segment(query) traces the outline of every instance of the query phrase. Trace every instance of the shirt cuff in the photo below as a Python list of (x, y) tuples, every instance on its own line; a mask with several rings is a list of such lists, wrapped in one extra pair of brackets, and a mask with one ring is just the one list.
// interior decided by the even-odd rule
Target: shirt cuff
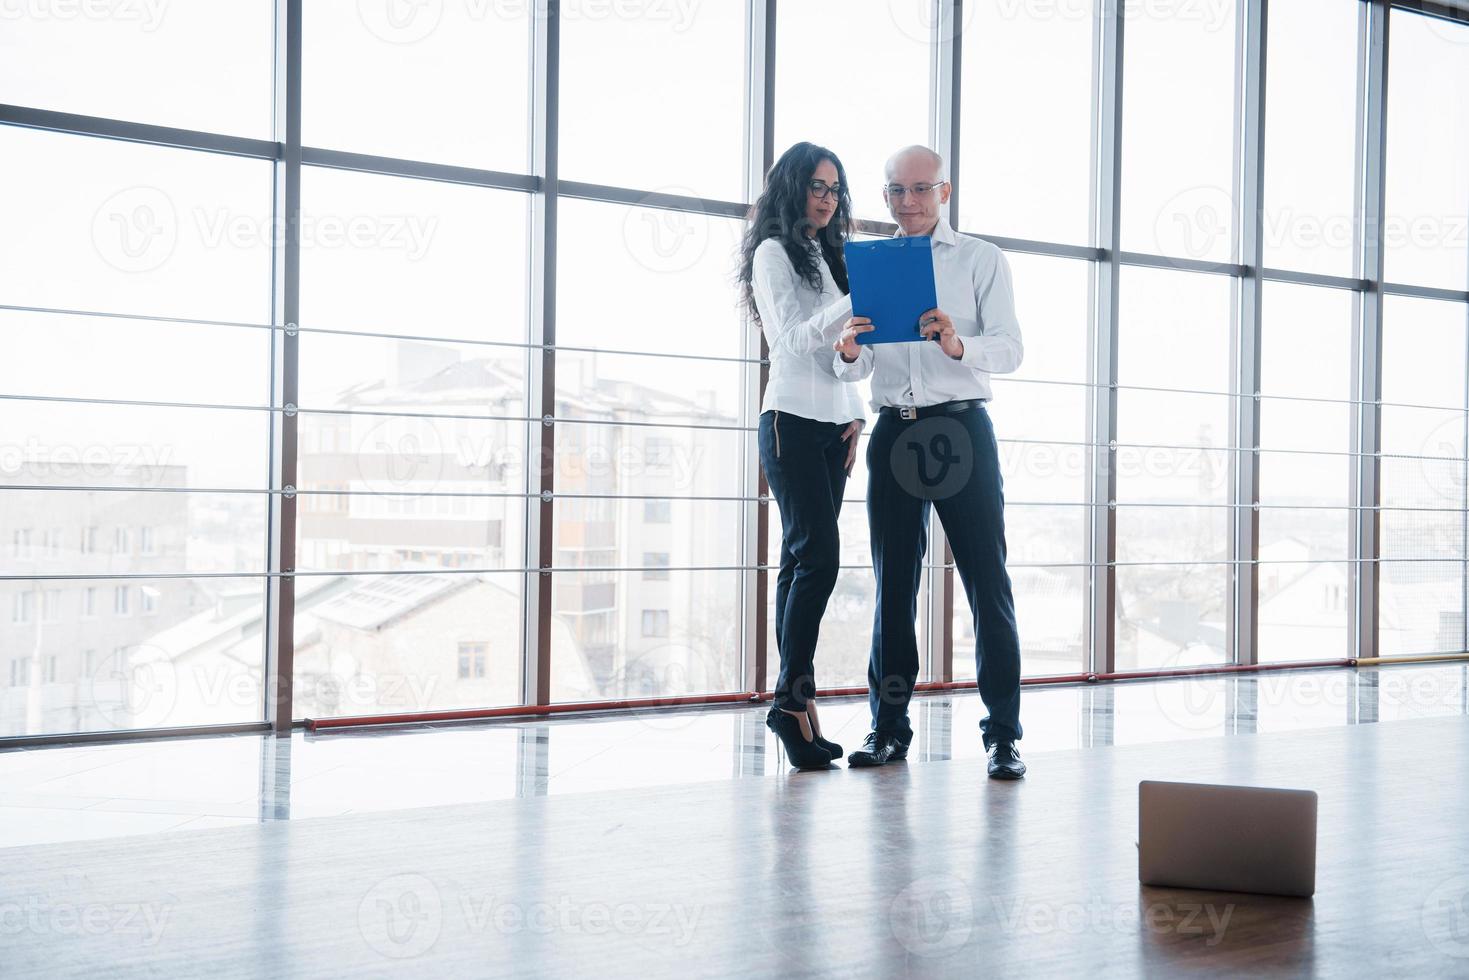
[(963, 352), (958, 361), (964, 365), (974, 370), (981, 370), (979, 362), (982, 354), (980, 342), (981, 336), (962, 336)]
[(837, 379), (845, 379), (849, 377), (860, 381), (864, 370), (863, 357), (866, 351), (859, 351), (858, 359), (848, 363), (839, 352), (833, 352), (833, 368)]

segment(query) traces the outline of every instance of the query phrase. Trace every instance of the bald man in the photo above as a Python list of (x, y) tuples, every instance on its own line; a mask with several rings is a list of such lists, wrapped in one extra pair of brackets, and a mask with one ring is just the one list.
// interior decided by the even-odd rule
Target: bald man
[(877, 594), (868, 676), (872, 730), (861, 749), (848, 756), (851, 767), (878, 766), (904, 758), (913, 734), (907, 711), (919, 669), (915, 623), (930, 508), (937, 509), (975, 621), (977, 685), (988, 713), (980, 724), (991, 779), (1020, 779), (1027, 769), (1019, 756), (1020, 655), (1011, 584), (1006, 568), (1002, 485), (995, 437), (985, 405), (991, 396), (990, 375), (1016, 371), (1024, 356), (1008, 264), (1000, 248), (979, 239), (957, 235), (940, 213), (951, 193), (942, 157), (929, 148), (911, 145), (887, 161), (884, 197), (901, 235), (931, 236), (939, 307), (920, 316), (920, 342), (860, 346), (856, 337), (875, 328), (867, 318), (852, 316), (836, 344), (835, 371), (846, 382), (872, 378), (872, 406), (879, 416), (868, 443), (868, 511)]

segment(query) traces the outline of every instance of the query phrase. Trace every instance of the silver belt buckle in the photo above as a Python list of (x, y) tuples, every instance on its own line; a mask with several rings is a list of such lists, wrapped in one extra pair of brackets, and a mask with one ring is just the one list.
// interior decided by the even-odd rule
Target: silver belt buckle
[(917, 408), (913, 406), (901, 406), (899, 409), (900, 418), (904, 420), (913, 420), (917, 419)]

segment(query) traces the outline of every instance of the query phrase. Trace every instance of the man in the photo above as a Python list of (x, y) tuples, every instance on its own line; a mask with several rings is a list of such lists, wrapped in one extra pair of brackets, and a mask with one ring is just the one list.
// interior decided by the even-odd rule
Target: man
[(989, 714), (981, 722), (990, 778), (1020, 779), (1026, 770), (1014, 743), (1019, 739), (1020, 655), (1010, 578), (1006, 569), (1002, 487), (996, 443), (985, 403), (991, 396), (989, 374), (1014, 372), (1024, 356), (1008, 264), (999, 248), (983, 240), (958, 236), (939, 213), (951, 194), (942, 157), (928, 148), (911, 145), (887, 161), (884, 197), (901, 235), (930, 235), (939, 306), (920, 317), (921, 342), (859, 346), (856, 337), (875, 328), (865, 317), (851, 317), (836, 345), (835, 371), (846, 382), (872, 377), (872, 407), (880, 414), (867, 447), (869, 482), (867, 499), (877, 594), (869, 667), (869, 699), (874, 728), (862, 748), (848, 756), (850, 766), (879, 766), (905, 757), (913, 735), (907, 712), (919, 666), (915, 628), (916, 605), (931, 505), (936, 508), (949, 541), (975, 623), (977, 685)]

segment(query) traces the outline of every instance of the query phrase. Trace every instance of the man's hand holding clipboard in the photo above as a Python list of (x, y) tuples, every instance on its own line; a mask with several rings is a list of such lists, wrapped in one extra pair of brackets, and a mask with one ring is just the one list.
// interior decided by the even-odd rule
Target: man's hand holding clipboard
[(846, 243), (845, 250), (854, 312), (834, 347), (848, 363), (856, 361), (862, 346), (936, 340), (947, 355), (958, 359), (964, 349), (949, 317), (937, 307), (931, 236), (903, 236), (878, 241)]

